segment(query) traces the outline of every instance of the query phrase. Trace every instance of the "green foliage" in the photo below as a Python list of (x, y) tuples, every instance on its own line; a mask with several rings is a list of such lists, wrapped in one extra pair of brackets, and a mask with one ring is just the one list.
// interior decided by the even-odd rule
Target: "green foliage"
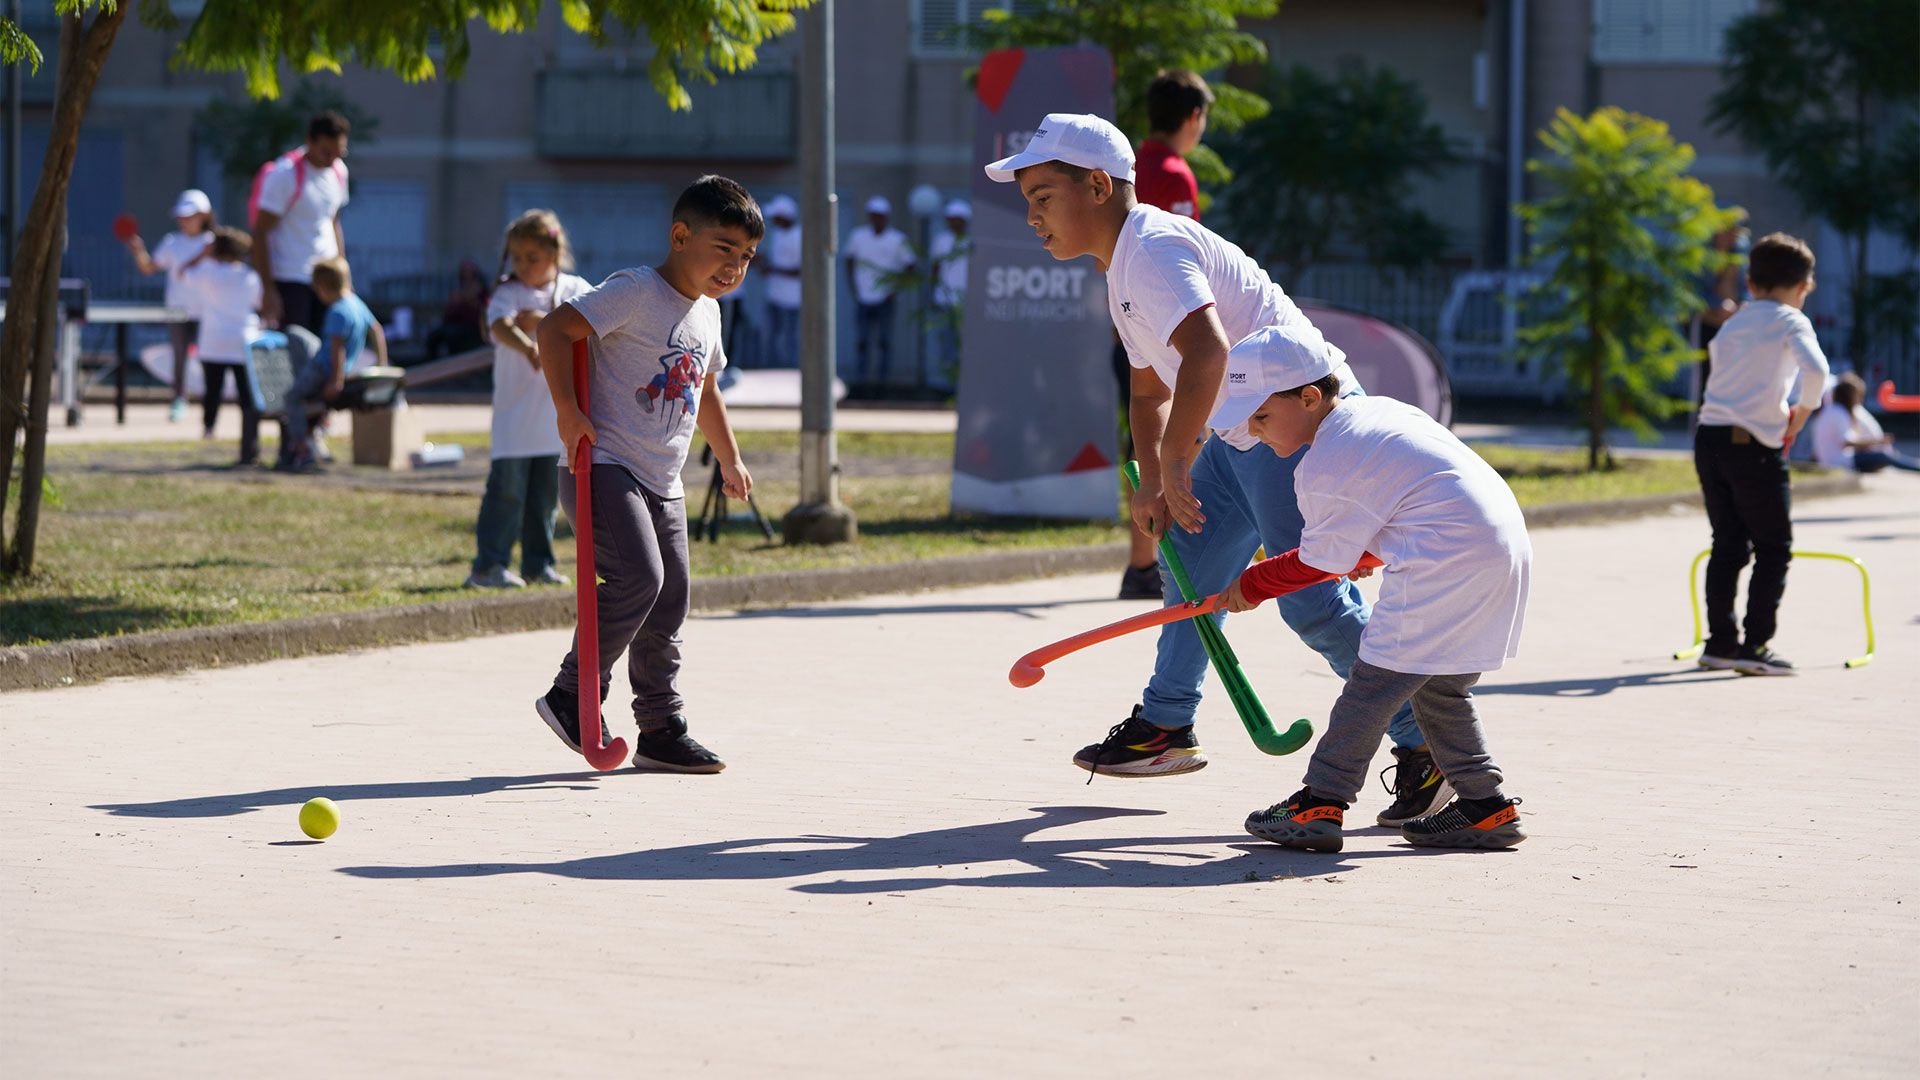
[(240, 103), (215, 99), (195, 115), (196, 135), (208, 145), (220, 161), (222, 174), (232, 182), (248, 184), (259, 167), (286, 151), (303, 145), (308, 122), (317, 114), (330, 109), (343, 114), (352, 126), (351, 139), (356, 144), (375, 142), (379, 119), (346, 98), (337, 85), (303, 79), (290, 95), (276, 100), (250, 100)]
[(1527, 298), (1538, 317), (1520, 331), (1521, 354), (1542, 360), (1542, 370), (1565, 370), (1571, 395), (1585, 414), (1589, 430), (1589, 466), (1598, 468), (1606, 455), (1605, 430), (1622, 424), (1644, 438), (1652, 434), (1651, 420), (1666, 418), (1687, 404), (1661, 389), (1685, 366), (1699, 358), (1679, 329), (1701, 304), (1695, 284), (1700, 276), (1717, 271), (1732, 257), (1711, 248), (1711, 237), (1745, 217), (1744, 210), (1717, 208), (1710, 187), (1686, 174), (1695, 159), (1692, 147), (1674, 141), (1664, 123), (1610, 106), (1583, 118), (1563, 108), (1540, 139), (1550, 156), (1530, 160), (1527, 167), (1553, 190), (1547, 197), (1518, 207), (1533, 240), (1534, 262), (1548, 268), (1548, 279)]
[(36, 43), (11, 20), (0, 18), (0, 63), (10, 64), (26, 62), (30, 72), (37, 75), (43, 57)]
[[(497, 32), (516, 33), (533, 29), (545, 0), (209, 0), (173, 54), (175, 67), (244, 72), (250, 95), (267, 98), (280, 96), (279, 65), (282, 59), (299, 75), (339, 71), (343, 62), (393, 72), (409, 81), (461, 76), (471, 53), (468, 25), (478, 19)], [(657, 50), (647, 66), (652, 85), (675, 110), (692, 107), (684, 79), (715, 80), (714, 68), (730, 73), (753, 66), (759, 44), (794, 28), (794, 12), (809, 5), (806, 0), (558, 0), (564, 23), (603, 46), (615, 38), (643, 32)], [(168, 0), (140, 0), (143, 22), (169, 29), (177, 24)]]
[(1430, 261), (1444, 250), (1449, 238), (1443, 225), (1408, 202), (1415, 177), (1434, 176), (1463, 159), (1455, 142), (1428, 118), (1428, 99), (1416, 84), (1385, 67), (1371, 69), (1354, 62), (1330, 78), (1302, 65), (1269, 69), (1262, 89), (1273, 109), (1221, 145), (1226, 162), (1241, 178), (1228, 187), (1223, 199), (1236, 241), (1259, 261), (1300, 269), (1318, 262), (1329, 247), (1342, 241), (1363, 247), (1372, 262), (1411, 267)]
[(1893, 231), (1912, 251), (1920, 241), (1920, 113), (1920, 65), (1915, 62), (1914, 45), (1920, 38), (1920, 5), (1910, 0), (1850, 0), (1846, 3), (1771, 5), (1729, 26), (1722, 88), (1710, 102), (1709, 122), (1760, 150), (1775, 176), (1812, 212), (1849, 237), (1856, 261), (1850, 284), (1854, 327), (1849, 351), (1857, 362), (1865, 353), (1873, 284), (1864, 273), (1867, 234), (1878, 227)]
[[(1149, 133), (1145, 101), (1146, 89), (1160, 69), (1183, 68), (1206, 74), (1233, 64), (1265, 63), (1267, 53), (1262, 40), (1238, 28), (1239, 18), (1271, 16), (1280, 0), (1082, 0), (1038, 0), (1012, 8), (988, 9), (980, 22), (963, 28), (968, 44), (987, 50), (1015, 47), (1049, 47), (1089, 43), (1106, 48), (1115, 65), (1116, 123), (1136, 144)], [(1210, 129), (1231, 133), (1268, 112), (1268, 102), (1258, 94), (1223, 82), (1209, 82), (1216, 99), (1209, 116)], [(1231, 173), (1214, 150), (1203, 143), (1186, 158), (1202, 184), (1219, 185), (1231, 180)]]

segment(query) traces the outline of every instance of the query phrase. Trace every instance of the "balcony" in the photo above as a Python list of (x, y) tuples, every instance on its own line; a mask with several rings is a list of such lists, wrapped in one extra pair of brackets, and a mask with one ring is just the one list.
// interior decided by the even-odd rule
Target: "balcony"
[(761, 72), (722, 76), (714, 85), (692, 82), (693, 110), (674, 113), (653, 89), (644, 70), (561, 70), (540, 73), (537, 88), (536, 146), (543, 157), (562, 159), (792, 161), (797, 155), (796, 82), (791, 72)]

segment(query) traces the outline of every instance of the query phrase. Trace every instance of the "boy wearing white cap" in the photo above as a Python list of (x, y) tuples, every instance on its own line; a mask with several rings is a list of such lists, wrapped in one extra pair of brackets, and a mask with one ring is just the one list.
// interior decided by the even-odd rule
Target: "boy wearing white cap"
[[(885, 384), (890, 361), (895, 291), (883, 276), (903, 272), (915, 266), (914, 250), (903, 232), (889, 227), (890, 203), (884, 196), (874, 195), (865, 204), (869, 226), (855, 229), (845, 242), (846, 266), (855, 301), (857, 381), (870, 391)], [(877, 369), (870, 365), (870, 358), (877, 358)]]
[[(1281, 552), (1299, 546), (1302, 522), (1292, 491), (1296, 460), (1266, 453), (1241, 421), (1208, 432), (1208, 417), (1219, 401), (1231, 344), (1264, 329), (1282, 328), (1318, 344), (1345, 396), (1363, 393), (1338, 350), (1326, 344), (1296, 306), (1243, 251), (1187, 217), (1138, 203), (1133, 190), (1133, 150), (1116, 126), (1094, 115), (1049, 114), (1022, 153), (986, 166), (991, 180), (1018, 182), (1043, 245), (1059, 260), (1091, 254), (1107, 276), (1109, 311), (1129, 356), (1132, 375), (1130, 418), (1142, 480), (1130, 507), (1136, 526), (1157, 536), (1164, 531), (1201, 596), (1223, 590), (1246, 567), (1257, 548)], [(1192, 731), (1208, 657), (1193, 626), (1175, 622), (1161, 632), (1154, 673), (1131, 716), (1075, 755), (1074, 764), (1091, 772), (1125, 776), (1171, 775), (1201, 769), (1207, 761)], [(1295, 592), (1277, 604), (1286, 623), (1344, 679), (1355, 662), (1370, 609), (1350, 581), (1330, 581)], [(1392, 724), (1397, 769), (1396, 800), (1378, 819), (1394, 827), (1442, 806), (1450, 790), (1428, 756), (1410, 711), (1403, 708)], [(1167, 603), (1181, 600), (1171, 575), (1162, 574)]]
[(1502, 774), (1488, 751), (1470, 687), (1517, 652), (1529, 584), (1531, 551), (1521, 511), (1504, 480), (1456, 437), (1417, 408), (1387, 398), (1340, 397), (1337, 365), (1318, 336), (1276, 326), (1251, 335), (1230, 350), (1223, 401), (1209, 422), (1217, 430), (1242, 425), (1281, 458), (1301, 453), (1293, 478), (1304, 524), (1299, 547), (1246, 569), (1228, 591), (1228, 609), (1237, 612), (1334, 576), (1371, 574), (1369, 553), (1383, 566), (1382, 589), (1343, 689), (1307, 769), (1303, 788), (1286, 801), (1248, 816), (1245, 828), (1254, 835), (1288, 847), (1339, 852), (1343, 813), (1357, 794), (1392, 713), (1409, 701), (1438, 765), (1459, 796), (1444, 810), (1403, 823), (1402, 836), (1414, 845), (1504, 849), (1524, 840), (1514, 800), (1502, 794)]
[(778, 368), (798, 368), (799, 314), (802, 301), (802, 230), (798, 222), (798, 209), (794, 199), (779, 194), (765, 204), (766, 234), (758, 252), (760, 269), (767, 276), (766, 295), (770, 346), (770, 366)]

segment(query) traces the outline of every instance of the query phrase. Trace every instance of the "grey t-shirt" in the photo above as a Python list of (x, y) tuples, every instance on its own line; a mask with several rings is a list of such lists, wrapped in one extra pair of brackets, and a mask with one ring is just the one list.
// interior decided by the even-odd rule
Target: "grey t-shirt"
[(677, 291), (650, 266), (617, 271), (600, 286), (568, 302), (592, 325), (590, 411), (596, 437), (593, 462), (626, 466), (640, 484), (664, 498), (683, 497), (680, 475), (689, 451), (706, 376), (725, 368), (719, 304), (709, 297), (691, 300)]

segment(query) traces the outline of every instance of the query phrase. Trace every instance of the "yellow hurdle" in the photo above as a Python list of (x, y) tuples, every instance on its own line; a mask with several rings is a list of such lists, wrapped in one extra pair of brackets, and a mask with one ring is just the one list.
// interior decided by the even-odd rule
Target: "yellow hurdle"
[[(1855, 567), (1861, 575), (1863, 615), (1866, 633), (1866, 651), (1864, 655), (1847, 660), (1844, 666), (1849, 669), (1863, 666), (1873, 661), (1875, 648), (1870, 606), (1870, 586), (1867, 568), (1859, 559), (1842, 554), (1821, 552), (1794, 551), (1790, 554), (1795, 558), (1821, 558), (1845, 562)], [(1689, 574), (1689, 591), (1694, 623), (1693, 644), (1688, 648), (1673, 654), (1674, 660), (1692, 659), (1700, 655), (1705, 646), (1698, 579), (1699, 566), (1711, 553), (1710, 549), (1699, 553), (1693, 561)]]

